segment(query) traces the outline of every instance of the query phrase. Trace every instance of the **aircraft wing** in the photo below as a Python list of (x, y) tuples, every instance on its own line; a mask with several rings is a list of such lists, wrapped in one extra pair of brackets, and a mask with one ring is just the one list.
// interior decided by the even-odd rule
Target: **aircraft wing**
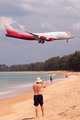
[(39, 35), (37, 35), (28, 31), (25, 31), (34, 37), (38, 39)]
[(56, 40), (57, 38), (57, 36), (51, 37), (49, 37), (51, 36), (44, 33), (45, 34), (35, 34), (28, 31), (26, 31), (27, 33), (31, 35), (39, 41), (39, 43), (44, 43), (46, 41), (53, 41), (53, 39)]
[(28, 33), (38, 40), (40, 44), (41, 43), (44, 43), (46, 39), (46, 37), (45, 36), (41, 36), (30, 32), (29, 31), (25, 31)]

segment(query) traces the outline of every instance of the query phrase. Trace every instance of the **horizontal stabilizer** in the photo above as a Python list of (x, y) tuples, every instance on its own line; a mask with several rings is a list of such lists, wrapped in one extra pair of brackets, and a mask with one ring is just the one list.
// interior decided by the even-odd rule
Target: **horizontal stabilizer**
[(16, 35), (6, 34), (6, 36), (12, 37), (16, 37)]

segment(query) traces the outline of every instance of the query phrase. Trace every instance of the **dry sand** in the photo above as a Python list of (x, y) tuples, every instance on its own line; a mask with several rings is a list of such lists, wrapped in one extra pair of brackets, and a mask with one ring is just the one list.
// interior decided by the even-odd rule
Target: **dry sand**
[[(16, 97), (13, 98), (8, 100), (0, 101), (0, 120), (80, 120), (80, 76), (76, 76), (78, 77), (68, 78), (62, 79), (62, 80), (52, 84), (46, 85), (48, 86), (41, 91), (43, 91), (44, 101), (45, 115), (46, 116), (42, 117), (40, 106), (39, 109), (39, 116), (38, 118), (34, 118), (35, 116), (35, 108), (33, 104), (33, 91), (30, 93)], [(61, 74), (65, 74), (67, 73), (67, 75), (74, 75), (77, 73), (68, 72), (56, 72), (60, 75)], [(79, 72), (78, 75), (80, 74)]]

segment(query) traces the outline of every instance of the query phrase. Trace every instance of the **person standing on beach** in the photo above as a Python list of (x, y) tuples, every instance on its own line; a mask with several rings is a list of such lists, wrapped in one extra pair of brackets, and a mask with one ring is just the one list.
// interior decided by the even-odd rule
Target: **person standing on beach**
[(51, 75), (50, 78), (51, 84), (53, 80), (53, 77)]
[(36, 82), (33, 86), (34, 94), (34, 103), (35, 107), (36, 117), (38, 117), (38, 111), (39, 107), (38, 109), (39, 106), (38, 106), (40, 103), (42, 114), (43, 117), (44, 115), (44, 111), (43, 100), (43, 96), (41, 90), (42, 88), (46, 88), (46, 85), (43, 84), (41, 79), (39, 78), (37, 78)]
[(43, 84), (44, 84), (44, 79), (43, 78), (41, 79)]

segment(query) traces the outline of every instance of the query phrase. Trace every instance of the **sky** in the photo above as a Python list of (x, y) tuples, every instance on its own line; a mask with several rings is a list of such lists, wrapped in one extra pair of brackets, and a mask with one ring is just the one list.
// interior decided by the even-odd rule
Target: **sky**
[[(52, 58), (50, 57), (55, 57), (59, 56), (62, 57), (63, 55), (67, 55), (72, 54), (76, 51), (80, 51), (80, 0), (4, 0), (6, 1), (0, 0), (0, 64), (4, 64), (9, 66), (13, 65), (24, 64), (28, 64), (38, 62), (45, 62), (45, 60)], [(28, 31), (35, 33), (39, 32), (40, 33), (47, 32), (64, 31), (68, 31), (76, 36), (75, 37), (75, 38), (69, 40), (67, 44), (66, 40), (60, 40), (48, 42), (43, 43), (45, 44), (40, 44), (36, 41), (20, 40), (22, 39), (10, 38), (5, 36), (6, 30), (5, 32), (4, 25), (6, 23), (10, 25), (19, 32), (26, 33), (26, 30), (30, 30)]]

